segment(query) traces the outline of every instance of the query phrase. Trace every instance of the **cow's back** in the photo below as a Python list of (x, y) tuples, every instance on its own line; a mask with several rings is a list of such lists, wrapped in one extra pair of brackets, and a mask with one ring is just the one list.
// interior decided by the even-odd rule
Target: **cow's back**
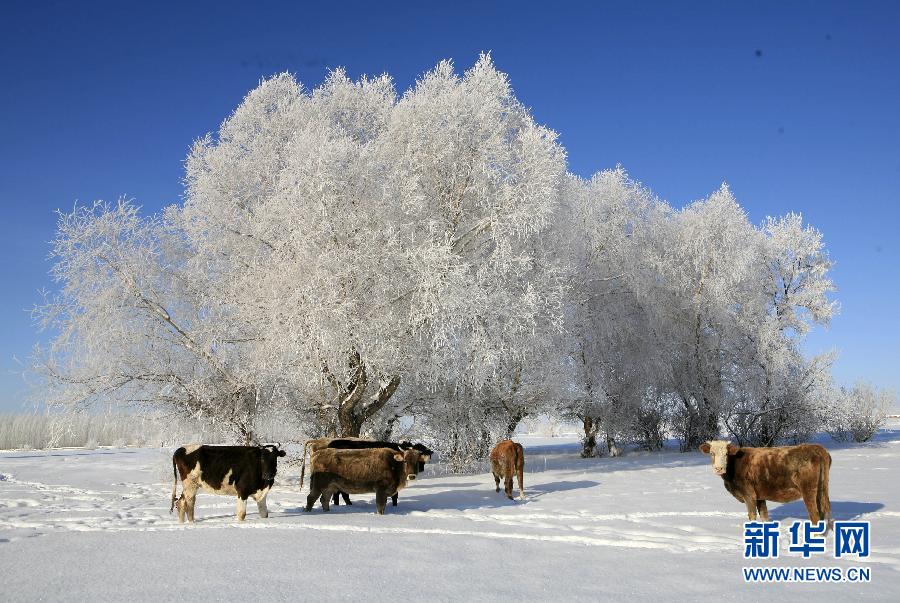
[(368, 482), (393, 477), (392, 461), (396, 451), (386, 448), (341, 449), (333, 448), (323, 448), (314, 453), (311, 458), (311, 466), (313, 473), (330, 473), (349, 481)]
[(511, 440), (503, 440), (494, 447), (490, 454), (490, 459), (493, 471), (501, 476), (512, 475), (524, 463), (524, 450), (521, 445), (516, 443)]
[(742, 447), (733, 458), (733, 464), (729, 456), (729, 466), (725, 477), (726, 487), (734, 494), (751, 490), (756, 493), (757, 498), (779, 502), (789, 502), (800, 498), (803, 484), (818, 480), (821, 468), (828, 469), (831, 460), (828, 451), (818, 444), (803, 444), (802, 445), (765, 448)]
[[(241, 479), (248, 482), (246, 486), (255, 486), (256, 479), (259, 468), (259, 454), (257, 449), (244, 446), (203, 446), (196, 451), (199, 455), (199, 460), (203, 474), (203, 482), (215, 490), (231, 490), (230, 485)], [(229, 483), (225, 483), (227, 479)]]
[(511, 440), (503, 440), (496, 445), (492, 450), (490, 454), (490, 459), (493, 461), (500, 461), (503, 459), (514, 459), (517, 452), (515, 446), (517, 445)]

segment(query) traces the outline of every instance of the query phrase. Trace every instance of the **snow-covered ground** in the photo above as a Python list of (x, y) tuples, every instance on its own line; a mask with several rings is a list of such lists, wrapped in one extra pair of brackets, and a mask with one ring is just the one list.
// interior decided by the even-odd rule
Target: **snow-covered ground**
[(832, 452), (831, 497), (835, 518), (872, 521), (871, 583), (863, 584), (745, 584), (740, 568), (748, 566), (860, 567), (861, 561), (833, 559), (830, 552), (807, 559), (787, 552), (786, 523), (807, 518), (802, 502), (770, 506), (772, 518), (782, 520), (782, 557), (771, 562), (742, 559), (744, 507), (729, 495), (700, 453), (633, 453), (623, 458), (579, 459), (576, 438), (517, 437), (526, 448), (526, 501), (511, 501), (494, 492), (491, 475), (446, 476), (434, 465), (400, 497), (400, 505), (376, 517), (373, 496), (355, 495), (355, 504), (304, 514), (305, 493), (298, 490), (299, 468), (281, 463), (276, 487), (269, 496), (270, 518), (260, 519), (251, 500), (246, 522), (236, 522), (234, 500), (201, 493), (197, 501), (197, 524), (181, 526), (168, 510), (172, 484), (170, 449), (109, 449), (0, 452), (0, 599), (5, 600), (354, 600), (497, 601), (664, 599), (669, 600), (809, 600), (900, 600), (900, 421), (895, 421), (870, 444), (839, 447), (823, 440)]

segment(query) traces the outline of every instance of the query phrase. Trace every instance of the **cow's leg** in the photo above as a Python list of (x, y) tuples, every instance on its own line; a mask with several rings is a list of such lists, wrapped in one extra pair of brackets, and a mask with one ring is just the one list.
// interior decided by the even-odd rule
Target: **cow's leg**
[(524, 467), (521, 463), (517, 468), (517, 476), (519, 491), (519, 500), (525, 500), (525, 494), (523, 482), (524, 481), (523, 477)]
[(240, 521), (244, 521), (246, 514), (246, 499), (238, 495), (237, 502), (237, 519)]
[(755, 496), (748, 495), (744, 494), (744, 501), (747, 509), (749, 521), (756, 521), (757, 517), (756, 499)]
[(493, 473), (493, 475), (495, 482), (495, 486), (496, 488), (495, 490), (498, 494), (500, 491), (500, 478), (497, 473)]
[(807, 509), (810, 521), (815, 524), (816, 524), (823, 519), (820, 515), (817, 503), (817, 488), (816, 484), (811, 484), (801, 489), (802, 498)]
[(758, 499), (756, 502), (756, 507), (759, 514), (763, 522), (769, 522), (769, 516), (767, 508), (766, 501), (762, 499)]
[(183, 493), (177, 501), (176, 500), (176, 505), (178, 513), (179, 521), (180, 523), (184, 523), (185, 519), (185, 498)]
[(399, 494), (395, 493), (391, 496), (392, 504), (392, 506), (396, 507), (397, 505), (398, 499), (398, 495)]
[(348, 494), (346, 492), (340, 491), (340, 494), (343, 499), (345, 504), (349, 505), (353, 505), (350, 499)]
[(196, 491), (190, 497), (186, 499), (187, 513), (188, 521), (194, 524), (195, 520), (195, 513)]
[(185, 514), (189, 522), (194, 522), (194, 514), (196, 497), (198, 488), (196, 484), (192, 481), (183, 484), (182, 502), (180, 515)]
[(509, 472), (504, 478), (504, 485), (505, 493), (508, 499), (513, 500), (513, 479), (512, 472)]
[(332, 504), (336, 505), (337, 507), (340, 503), (340, 497), (341, 491), (337, 491), (333, 493), (332, 498)]
[(258, 493), (253, 495), (258, 507), (259, 515), (262, 518), (268, 518), (268, 513), (266, 499), (266, 493)]
[(311, 480), (310, 489), (307, 499), (307, 503), (305, 509), (306, 512), (311, 512), (313, 508), (315, 501), (319, 498), (321, 491), (317, 487), (314, 481)]
[(388, 496), (386, 490), (376, 490), (376, 513), (384, 516), (386, 504)]
[(826, 456), (819, 461), (819, 474), (816, 483), (816, 499), (820, 520), (826, 522), (826, 534), (833, 529), (833, 520), (831, 514), (830, 502), (828, 488), (829, 475), (831, 462), (831, 457), (826, 452)]
[(325, 489), (322, 493), (320, 497), (320, 501), (323, 511), (328, 512), (330, 511), (330, 499), (333, 493)]

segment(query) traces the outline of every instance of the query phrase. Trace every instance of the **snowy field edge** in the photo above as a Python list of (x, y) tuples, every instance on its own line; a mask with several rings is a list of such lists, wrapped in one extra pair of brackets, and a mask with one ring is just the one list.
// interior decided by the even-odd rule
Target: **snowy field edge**
[[(895, 600), (900, 594), (900, 489), (893, 478), (900, 456), (900, 421), (894, 419), (869, 444), (837, 446), (822, 439), (835, 458), (830, 481), (834, 517), (872, 521), (871, 583), (864, 584), (745, 584), (741, 566), (860, 567), (862, 562), (821, 556), (807, 560), (786, 554), (771, 562), (742, 559), (743, 508), (726, 491), (700, 453), (632, 453), (620, 458), (580, 459), (577, 437), (516, 437), (526, 448), (526, 501), (510, 501), (495, 492), (490, 474), (447, 475), (440, 465), (430, 465), (420, 480), (401, 492), (399, 505), (376, 517), (373, 496), (354, 496), (354, 505), (303, 513), (306, 491), (299, 491), (299, 466), (283, 462), (269, 500), (270, 518), (260, 519), (251, 501), (246, 522), (236, 522), (232, 498), (205, 494), (198, 496), (196, 525), (182, 525), (168, 511), (172, 485), (171, 449), (114, 448), (0, 452), (0, 561), (5, 569), (4, 600), (174, 600), (302, 599), (386, 601), (413, 594), (423, 600), (583, 600), (661, 597), (692, 600), (714, 596), (719, 600), (801, 600), (813, 595), (833, 600)], [(806, 518), (803, 503), (770, 506), (772, 517), (785, 524)]]

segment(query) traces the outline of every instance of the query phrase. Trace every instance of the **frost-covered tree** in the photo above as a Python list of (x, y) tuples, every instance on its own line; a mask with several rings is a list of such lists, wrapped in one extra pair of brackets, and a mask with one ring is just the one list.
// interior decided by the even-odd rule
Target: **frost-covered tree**
[(58, 293), (34, 310), (40, 325), (57, 334), (47, 349), (37, 349), (34, 368), (43, 379), (45, 400), (50, 408), (76, 410), (97, 403), (121, 403), (139, 406), (161, 404), (183, 415), (217, 420), (244, 440), (254, 439), (253, 426), (262, 399), (268, 393), (226, 342), (230, 325), (218, 322), (217, 300), (209, 298), (207, 274), (188, 272), (183, 262), (185, 255), (182, 238), (171, 233), (163, 219), (141, 217), (136, 206), (124, 200), (114, 205), (99, 203), (61, 215), (51, 254), (54, 264), (51, 274), (60, 285)]
[[(85, 400), (84, 389), (71, 386), (74, 368), (85, 364), (91, 351), (91, 379), (115, 380), (124, 361), (139, 375), (159, 361), (145, 342), (160, 339), (146, 331), (163, 327), (180, 347), (162, 354), (179, 368), (164, 372), (167, 388), (203, 381), (204, 392), (185, 393), (197, 411), (234, 420), (249, 435), (255, 414), (288, 408), (314, 431), (356, 435), (379, 413), (413, 412), (418, 398), (453, 387), (494, 397), (467, 396), (465, 404), (520, 404), (545, 343), (537, 335), (561, 329), (562, 270), (553, 262), (543, 263), (541, 236), (553, 219), (565, 170), (565, 157), (554, 133), (536, 124), (514, 94), (507, 79), (485, 55), (461, 77), (445, 61), (398, 99), (388, 76), (351, 81), (342, 70), (334, 71), (320, 87), (308, 93), (288, 74), (262, 82), (214, 134), (197, 141), (188, 158), (185, 204), (168, 208), (163, 216), (141, 219), (130, 205), (63, 217), (57, 246), (63, 255), (54, 272), (68, 295), (43, 308), (63, 335), (43, 364), (68, 401)], [(122, 240), (143, 263), (124, 258), (121, 267), (94, 267), (105, 244)], [(141, 392), (149, 403), (171, 404), (168, 390)], [(122, 315), (114, 343), (100, 321)], [(402, 382), (407, 389), (400, 407), (386, 408)], [(132, 296), (130, 315), (120, 310), (121, 291)]]
[(615, 440), (636, 441), (650, 448), (661, 445), (669, 429), (681, 439), (684, 450), (719, 434), (722, 425), (740, 440), (768, 446), (811, 430), (816, 414), (814, 396), (831, 367), (827, 356), (807, 361), (799, 352), (799, 342), (813, 324), (827, 324), (836, 306), (826, 296), (833, 288), (827, 275), (830, 265), (818, 232), (804, 225), (798, 215), (769, 220), (759, 229), (751, 224), (727, 186), (676, 213), (618, 170), (598, 174), (589, 182), (571, 181), (558, 225), (577, 234), (561, 247), (579, 275), (568, 300), (567, 321), (572, 356), (579, 370), (580, 397), (565, 412), (585, 422), (585, 456), (593, 455), (597, 435), (604, 434), (608, 450), (615, 451)]
[(851, 388), (837, 387), (832, 384), (828, 392), (828, 403), (822, 406), (826, 431), (837, 441), (867, 442), (883, 426), (888, 414), (897, 405), (897, 396), (893, 390), (880, 390), (867, 382), (858, 382)]
[(564, 206), (554, 227), (559, 252), (572, 270), (571, 289), (566, 301), (568, 347), (576, 394), (563, 410), (565, 414), (581, 421), (585, 432), (583, 456), (594, 456), (597, 435), (603, 433), (610, 454), (617, 453), (616, 439), (629, 439), (633, 428), (639, 427), (638, 409), (644, 404), (647, 393), (666, 371), (663, 361), (667, 350), (654, 331), (661, 305), (650, 290), (655, 286), (652, 264), (648, 263), (647, 247), (655, 244), (655, 227), (666, 222), (670, 211), (647, 190), (627, 177), (625, 170), (619, 168), (597, 174), (587, 182), (573, 177), (567, 183)]
[(813, 419), (819, 404), (816, 398), (830, 377), (832, 355), (824, 355), (807, 360), (800, 352), (800, 341), (814, 324), (827, 325), (838, 305), (827, 297), (834, 288), (828, 274), (831, 262), (824, 250), (821, 233), (803, 224), (800, 215), (790, 214), (780, 219), (769, 218), (759, 231), (763, 241), (758, 250), (760, 257), (754, 264), (768, 268), (755, 271), (757, 278), (736, 314), (734, 344), (730, 348), (734, 367), (731, 372), (732, 406), (725, 421), (728, 428), (737, 439), (753, 445), (772, 445), (780, 441), (800, 439), (818, 428)]

